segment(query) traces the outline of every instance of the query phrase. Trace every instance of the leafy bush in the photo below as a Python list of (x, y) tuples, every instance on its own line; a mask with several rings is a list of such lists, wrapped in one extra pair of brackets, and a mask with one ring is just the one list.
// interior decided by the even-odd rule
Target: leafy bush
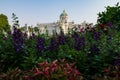
[[(36, 34), (32, 33), (28, 38), (28, 36), (26, 32), (24, 34), (21, 30), (19, 26), (19, 21), (15, 14), (13, 14), (13, 20), (14, 24), (13, 29), (13, 33), (9, 32), (6, 34), (1, 31), (0, 32), (0, 80), (25, 80), (23, 79), (30, 80), (36, 80), (40, 79), (45, 80), (82, 80), (84, 75), (84, 79), (89, 80), (119, 80), (120, 76), (120, 19), (120, 9), (119, 2), (116, 6), (112, 7), (108, 6), (105, 11), (98, 14), (98, 24), (95, 25), (95, 27), (90, 27), (85, 29), (80, 32), (76, 31), (69, 31), (69, 33), (68, 34), (64, 34), (61, 29), (60, 34), (55, 33), (51, 36), (48, 36), (48, 33), (44, 34), (39, 34), (39, 32), (37, 28), (35, 28)], [(28, 28), (33, 32), (33, 28)], [(62, 60), (65, 59), (66, 61)]]
[[(105, 69), (110, 65), (113, 65), (116, 58), (120, 56), (120, 46), (119, 48), (120, 42), (120, 33), (118, 29), (115, 25), (111, 23), (112, 24), (105, 23), (107, 24), (101, 24), (97, 25), (93, 28), (86, 29), (86, 30), (82, 32), (78, 32), (74, 31), (68, 34), (63, 34), (62, 32), (59, 34), (55, 34), (52, 36), (40, 35), (34, 35), (34, 34), (29, 38), (27, 38), (27, 35), (26, 35), (19, 30), (21, 29), (14, 28), (14, 30), (13, 34), (9, 34), (5, 35), (2, 33), (1, 32), (0, 39), (0, 67), (1, 67), (0, 71), (2, 72), (6, 72), (10, 69), (14, 69), (14, 68), (18, 67), (23, 70), (28, 70), (39, 63), (45, 61), (52, 62), (57, 59), (58, 60), (66, 59), (67, 61), (72, 63), (76, 62), (76, 66), (77, 66), (79, 71), (84, 74), (85, 78), (90, 79), (92, 79), (92, 76), (95, 76), (102, 77), (103, 71)], [(33, 72), (35, 70), (34, 68)], [(53, 63), (48, 63), (51, 64)]]
[(31, 70), (30, 70), (29, 74), (25, 76), (26, 80), (39, 80), (37, 79), (46, 80), (62, 80), (60, 79), (65, 80), (83, 80), (82, 74), (78, 71), (74, 65), (75, 64), (70, 64), (68, 63), (64, 60), (63, 60), (60, 62), (59, 62), (56, 60), (50, 63), (46, 62), (48, 61), (40, 63), (39, 64), (39, 65), (35, 67)]
[(59, 62), (58, 60), (54, 60), (53, 62), (49, 63), (47, 61), (39, 63), (39, 64), (34, 67), (30, 70), (28, 71), (29, 70), (24, 70), (24, 71), (17, 68), (13, 69), (9, 69), (8, 71), (3, 73), (4, 72), (0, 72), (0, 80), (39, 80), (37, 79), (44, 80), (62, 80), (60, 79), (65, 80), (83, 80), (83, 76), (77, 69), (77, 68), (74, 63), (69, 63), (63, 59), (63, 60)]
[(16, 69), (9, 70), (5, 73), (0, 73), (0, 80), (23, 80), (24, 79), (23, 76), (23, 71), (19, 70), (21, 69), (16, 68)]
[(119, 16), (120, 12), (120, 6), (118, 2), (115, 6), (111, 7), (112, 6), (108, 6), (107, 5), (106, 10), (107, 11), (101, 12), (98, 14), (98, 24), (105, 24), (109, 22), (111, 22), (115, 25), (120, 25), (120, 14)]

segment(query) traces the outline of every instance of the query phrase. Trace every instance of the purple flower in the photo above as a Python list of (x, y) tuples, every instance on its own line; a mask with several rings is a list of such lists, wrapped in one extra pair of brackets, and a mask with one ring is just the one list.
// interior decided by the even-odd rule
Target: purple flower
[(112, 22), (107, 23), (108, 26), (112, 27), (113, 26)]
[(57, 41), (53, 38), (51, 38), (50, 45), (49, 46), (49, 50), (52, 51), (57, 51), (59, 47), (59, 45)]
[(90, 52), (94, 54), (98, 54), (100, 50), (96, 45), (91, 45), (90, 48)]
[(101, 36), (101, 32), (94, 32), (93, 36), (94, 38), (94, 40), (98, 41), (99, 40)]
[(44, 49), (45, 45), (45, 40), (43, 38), (39, 37), (37, 41), (37, 49), (38, 51), (42, 51)]
[(85, 38), (83, 37), (75, 37), (74, 41), (75, 39), (74, 48), (79, 51), (80, 50), (84, 49), (85, 45)]
[(72, 36), (74, 39), (75, 40), (77, 40), (79, 38), (79, 34), (76, 32), (74, 32)]
[(114, 62), (114, 66), (120, 66), (120, 59), (115, 59)]
[(57, 39), (59, 44), (62, 45), (64, 45), (66, 41), (66, 36), (63, 34), (59, 35), (58, 35)]
[(13, 27), (14, 29), (13, 36), (14, 44), (14, 48), (16, 52), (21, 52), (22, 51), (24, 46), (22, 45), (24, 45), (23, 42), (23, 38), (21, 30), (16, 28), (17, 27)]

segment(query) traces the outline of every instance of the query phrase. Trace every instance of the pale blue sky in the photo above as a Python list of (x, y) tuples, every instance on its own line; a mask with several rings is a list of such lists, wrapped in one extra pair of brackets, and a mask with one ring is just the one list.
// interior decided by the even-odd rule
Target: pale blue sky
[(22, 25), (22, 26), (27, 23), (29, 25), (33, 25), (33, 26), (37, 24), (38, 23), (42, 23), (57, 22), (55, 21), (59, 20), (59, 16), (62, 12), (65, 9), (69, 16), (69, 20), (72, 21), (74, 21), (76, 23), (81, 23), (86, 20), (88, 22), (96, 23), (97, 18), (97, 14), (100, 12), (105, 10), (105, 6), (109, 6), (107, 5), (113, 6), (118, 2), (120, 2), (120, 0), (0, 0), (0, 14), (2, 13), (8, 16), (9, 22), (11, 25), (12, 23), (12, 18), (11, 20), (12, 14), (13, 13), (14, 13), (19, 17), (20, 25)]

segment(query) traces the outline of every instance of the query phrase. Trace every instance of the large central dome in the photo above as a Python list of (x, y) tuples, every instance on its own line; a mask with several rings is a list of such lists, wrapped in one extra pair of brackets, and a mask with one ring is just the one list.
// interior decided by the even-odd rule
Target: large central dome
[(69, 15), (64, 11), (66, 10), (63, 10), (63, 12), (60, 16), (60, 17), (67, 16)]

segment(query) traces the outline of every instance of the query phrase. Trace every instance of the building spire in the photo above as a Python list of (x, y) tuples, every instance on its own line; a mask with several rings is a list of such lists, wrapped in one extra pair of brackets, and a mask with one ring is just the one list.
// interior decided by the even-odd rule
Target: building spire
[(63, 13), (65, 13), (66, 12), (64, 8)]

